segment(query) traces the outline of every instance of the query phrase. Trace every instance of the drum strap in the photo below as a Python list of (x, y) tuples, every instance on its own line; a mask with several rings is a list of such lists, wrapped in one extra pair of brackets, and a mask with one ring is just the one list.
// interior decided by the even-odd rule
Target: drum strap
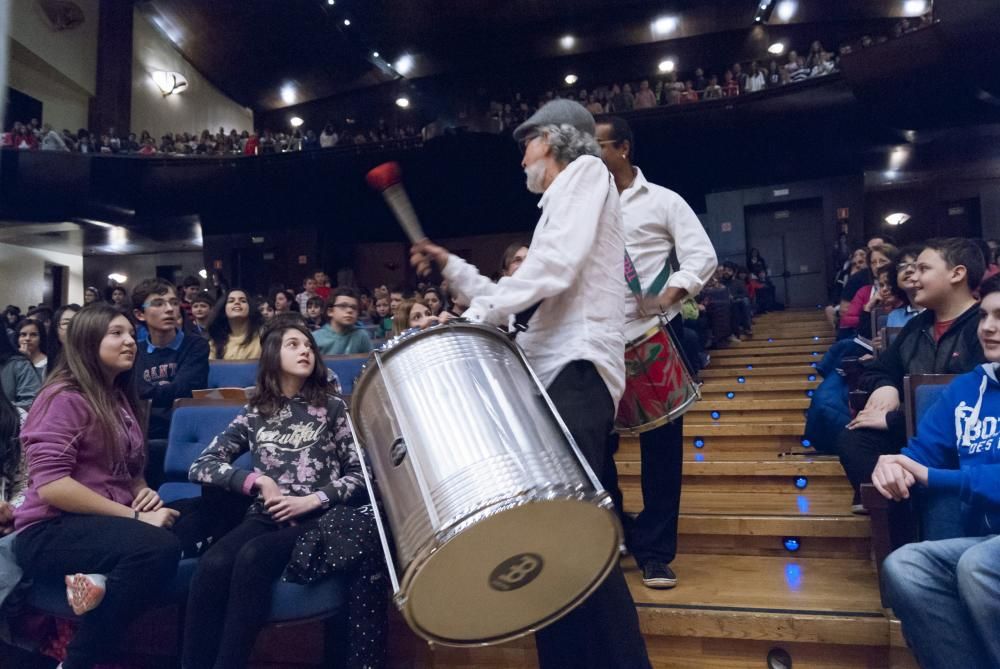
[[(642, 299), (642, 287), (631, 257), (626, 248), (624, 260), (625, 276), (629, 288), (639, 303)], [(663, 268), (654, 279), (650, 285), (646, 297), (658, 296), (666, 284), (671, 272), (671, 268), (669, 255)]]

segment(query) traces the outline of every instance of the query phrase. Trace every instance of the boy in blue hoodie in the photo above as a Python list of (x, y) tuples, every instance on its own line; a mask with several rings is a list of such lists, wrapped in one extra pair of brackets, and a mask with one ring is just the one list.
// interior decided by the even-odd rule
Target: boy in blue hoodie
[(883, 566), (883, 582), (888, 600), (901, 621), (907, 638), (922, 669), (961, 667), (967, 669), (1000, 667), (1000, 517), (1000, 326), (1000, 275), (982, 283), (978, 334), (987, 362), (952, 382), (919, 423), (917, 434), (899, 455), (881, 455), (871, 481), (883, 496), (897, 501), (908, 498), (910, 488), (918, 484), (932, 490), (953, 494), (961, 500), (964, 525), (971, 536), (905, 545), (890, 555)]

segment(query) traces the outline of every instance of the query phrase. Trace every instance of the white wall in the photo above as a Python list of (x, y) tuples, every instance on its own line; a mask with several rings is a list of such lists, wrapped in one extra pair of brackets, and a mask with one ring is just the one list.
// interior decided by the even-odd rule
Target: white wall
[(22, 308), (42, 302), (45, 287), (44, 270), (46, 262), (69, 267), (69, 282), (66, 302), (82, 303), (84, 286), (83, 281), (83, 255), (69, 254), (15, 245), (0, 243), (0, 305), (14, 304)]
[[(42, 21), (40, 12), (31, 0), (10, 0), (11, 11), (7, 34), (11, 37), (10, 50), (9, 86), (42, 101), (44, 121), (58, 128), (68, 128), (74, 131), (87, 126), (89, 98), (96, 92), (98, 13), (99, 0), (75, 0), (84, 12), (85, 22), (74, 29), (54, 32)], [(9, 125), (11, 121), (24, 119), (8, 119), (4, 122)]]
[[(133, 29), (132, 130), (137, 133), (147, 129), (157, 138), (168, 132), (199, 132), (209, 128), (214, 134), (221, 125), (224, 129), (253, 130), (253, 115), (251, 111), (231, 100), (211, 84), (188, 62), (184, 59), (171, 42), (150, 23), (139, 11), (134, 10)], [(152, 80), (151, 73), (156, 70), (178, 72), (188, 80), (188, 87), (181, 93), (164, 98)]]
[(11, 18), (9, 26), (9, 35), (80, 87), (92, 95), (96, 92), (97, 48), (99, 9), (99, 0), (73, 0), (83, 10), (84, 22), (73, 29), (54, 32), (43, 22), (40, 11), (32, 0), (11, 0)]
[(198, 272), (205, 268), (203, 253), (200, 251), (146, 254), (86, 256), (84, 260), (84, 276), (86, 285), (93, 285), (103, 290), (108, 284), (107, 276), (112, 273), (120, 273), (128, 277), (126, 287), (130, 290), (142, 280), (156, 277), (156, 266), (180, 265), (181, 269), (177, 278), (178, 282), (188, 275), (198, 276)]

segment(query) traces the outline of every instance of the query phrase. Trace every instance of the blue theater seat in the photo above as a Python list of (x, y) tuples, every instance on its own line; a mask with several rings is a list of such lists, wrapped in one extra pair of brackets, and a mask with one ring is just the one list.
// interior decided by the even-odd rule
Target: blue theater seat
[(258, 361), (220, 361), (214, 360), (209, 362), (208, 388), (231, 388), (236, 387), (243, 388), (255, 386), (258, 366)]
[[(164, 465), (164, 482), (158, 489), (161, 498), (167, 503), (180, 499), (200, 496), (200, 485), (188, 482), (188, 470), (191, 464), (217, 435), (223, 432), (242, 407), (242, 403), (223, 400), (191, 400), (176, 400), (172, 414)], [(236, 463), (249, 468), (249, 455), (245, 455)]]
[[(208, 389), (225, 388), (243, 388), (255, 386), (258, 366), (257, 361), (211, 361), (209, 368)], [(368, 359), (368, 354), (333, 356), (324, 357), (324, 362), (337, 376), (341, 384), (344, 395), (351, 395), (354, 382), (360, 373), (363, 366)]]
[(324, 357), (324, 361), (327, 367), (333, 371), (337, 376), (341, 385), (343, 395), (348, 396), (352, 394), (354, 383), (361, 372), (362, 368), (370, 356), (367, 354), (336, 356)]

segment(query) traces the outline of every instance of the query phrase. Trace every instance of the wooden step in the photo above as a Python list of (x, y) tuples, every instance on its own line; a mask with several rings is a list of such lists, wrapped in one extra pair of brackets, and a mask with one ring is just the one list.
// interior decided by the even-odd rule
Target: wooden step
[(817, 375), (816, 369), (806, 364), (800, 365), (779, 365), (763, 367), (758, 366), (752, 369), (739, 369), (735, 370), (730, 367), (718, 367), (710, 366), (700, 371), (699, 375), (703, 380), (728, 379), (735, 380), (739, 377), (763, 379), (776, 377), (803, 378), (807, 379), (812, 375)]
[(741, 399), (735, 398), (731, 400), (721, 397), (714, 397), (696, 402), (684, 416), (691, 416), (704, 413), (709, 415), (712, 411), (727, 412), (757, 412), (780, 411), (797, 411), (801, 416), (801, 410), (808, 409), (811, 400), (805, 397), (789, 399)]
[(777, 354), (751, 355), (717, 359), (713, 354), (711, 367), (718, 368), (741, 367), (745, 368), (749, 365), (756, 366), (770, 366), (805, 365), (809, 366), (813, 362), (819, 362), (821, 355), (817, 350), (817, 355), (807, 354), (791, 354), (785, 355)]
[(757, 516), (680, 514), (679, 523), (678, 550), (688, 554), (746, 555), (778, 557), (791, 557), (786, 541), (792, 537), (797, 543), (796, 557), (869, 559), (871, 552), (870, 525), (864, 517), (824, 516), (803, 518), (768, 516)]
[(829, 347), (816, 344), (795, 345), (770, 347), (755, 340), (745, 342), (740, 345), (734, 345), (725, 349), (721, 349), (712, 353), (713, 361), (733, 357), (743, 357), (749, 355), (768, 355), (779, 354), (783, 355), (796, 354), (811, 354), (815, 351), (823, 353)]
[(804, 419), (799, 421), (784, 423), (749, 423), (744, 425), (726, 424), (705, 424), (691, 423), (685, 420), (684, 437), (701, 437), (710, 438), (714, 436), (776, 436), (780, 435), (801, 436), (805, 429)]
[[(816, 455), (815, 450), (803, 445), (801, 434), (752, 436), (740, 435), (733, 436), (713, 435), (684, 435), (683, 440), (684, 457), (686, 461), (747, 460), (761, 460), (779, 457), (811, 457)], [(640, 448), (639, 437), (619, 436), (619, 448), (616, 458), (617, 462), (640, 461)]]

